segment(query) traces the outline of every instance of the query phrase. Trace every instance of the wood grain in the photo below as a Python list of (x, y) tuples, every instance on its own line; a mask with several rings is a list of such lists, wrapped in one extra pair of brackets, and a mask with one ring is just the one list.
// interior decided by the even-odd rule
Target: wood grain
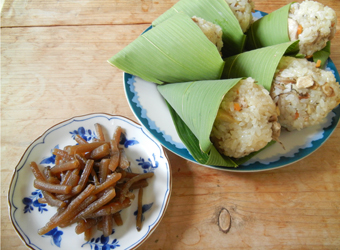
[[(123, 115), (131, 119), (136, 120), (125, 97), (121, 71), (110, 66), (106, 60), (130, 43), (157, 17), (174, 4), (177, 0), (114, 0), (110, 1), (34, 0), (5, 0), (1, 15), (1, 196), (1, 249), (28, 249), (16, 234), (9, 218), (7, 200), (7, 195), (13, 172), (21, 156), (32, 141), (53, 125), (73, 116), (96, 112), (102, 112)], [(206, 168), (183, 159), (167, 150), (173, 173), (173, 186), (171, 200), (165, 215), (157, 229), (139, 249), (340, 249), (340, 124), (328, 140), (313, 154), (292, 165), (276, 170), (254, 173), (232, 173)], [(256, 9), (270, 12), (290, 2), (286, 0), (271, 1), (265, 0), (255, 0)], [(218, 226), (218, 214), (223, 207), (231, 214), (231, 227), (228, 233), (223, 233)], [(340, 68), (340, 36), (338, 31), (332, 45), (332, 58), (337, 68)], [(322, 0), (321, 2), (335, 9), (340, 23), (340, 0)]]

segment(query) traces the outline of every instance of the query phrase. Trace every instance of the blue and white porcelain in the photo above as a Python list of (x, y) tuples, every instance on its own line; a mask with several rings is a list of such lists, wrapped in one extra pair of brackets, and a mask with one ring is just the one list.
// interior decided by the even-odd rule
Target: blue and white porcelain
[[(136, 117), (145, 128), (165, 147), (176, 154), (186, 159), (197, 163), (181, 141), (172, 122), (171, 116), (164, 100), (157, 90), (156, 84), (144, 80), (128, 73), (124, 73), (124, 81), (125, 93), (131, 108)], [(280, 137), (285, 149), (278, 143), (264, 150), (257, 155), (245, 164), (242, 165), (237, 168), (228, 168), (216, 166), (203, 166), (227, 171), (242, 172), (252, 172), (269, 170), (285, 166), (293, 163), (304, 158), (312, 153), (322, 145), (329, 137), (338, 124), (340, 113), (340, 105), (325, 118), (321, 124), (300, 131), (290, 132), (283, 131)], [(333, 62), (329, 59), (326, 66), (326, 70), (332, 71), (336, 78), (337, 82), (340, 82), (339, 74)], [(257, 10), (253, 15), (256, 20), (267, 14)], [(152, 27), (150, 26), (145, 32)]]
[[(25, 152), (15, 170), (8, 194), (8, 198), (11, 220), (17, 232), (27, 246), (33, 249), (49, 250), (60, 249), (85, 250), (94, 249), (98, 250), (113, 249), (134, 249), (141, 245), (156, 228), (161, 220), (169, 203), (172, 185), (170, 164), (161, 144), (156, 140), (140, 125), (125, 117), (100, 113), (75, 117), (56, 125), (49, 129), (32, 143)], [(115, 226), (110, 237), (104, 237), (99, 230), (90, 241), (85, 241), (83, 235), (77, 235), (74, 230), (75, 225), (64, 228), (57, 227), (44, 235), (38, 235), (37, 230), (45, 225), (56, 212), (56, 208), (37, 202), (42, 196), (41, 191), (33, 187), (34, 176), (31, 172), (29, 165), (32, 160), (43, 166), (54, 165), (55, 158), (52, 154), (53, 148), (62, 148), (67, 145), (72, 145), (76, 144), (73, 138), (78, 134), (88, 141), (92, 141), (96, 136), (94, 124), (98, 123), (103, 126), (106, 138), (111, 138), (117, 126), (121, 126), (123, 130), (123, 136), (120, 142), (131, 162), (130, 171), (138, 173), (154, 172), (154, 176), (148, 180), (149, 186), (144, 189), (143, 196), (143, 222), (141, 232), (136, 230), (137, 199), (135, 199), (130, 207), (120, 212), (124, 223), (123, 226)], [(137, 198), (137, 190), (135, 194)]]

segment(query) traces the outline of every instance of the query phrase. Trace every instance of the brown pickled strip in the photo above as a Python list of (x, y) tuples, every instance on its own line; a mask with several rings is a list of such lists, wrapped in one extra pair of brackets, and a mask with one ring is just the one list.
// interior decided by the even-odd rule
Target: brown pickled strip
[(111, 155), (110, 160), (109, 168), (113, 173), (119, 165), (120, 156), (120, 152), (118, 151), (116, 152), (115, 152)]
[(37, 180), (46, 180), (44, 175), (43, 174), (40, 170), (36, 162), (32, 161), (30, 164), (30, 167), (33, 174)]
[(116, 212), (118, 213), (115, 213), (112, 215), (115, 222), (117, 226), (121, 226), (123, 225), (123, 221), (121, 216), (120, 213), (121, 212)]
[(143, 188), (140, 188), (138, 194), (138, 208), (137, 212), (136, 225), (137, 231), (140, 231), (142, 226), (142, 207), (143, 203), (142, 205), (143, 192)]
[(56, 155), (55, 160), (55, 165), (57, 165), (61, 164), (62, 160), (62, 157), (58, 155)]
[(94, 218), (109, 215), (114, 214), (125, 208), (129, 207), (131, 204), (131, 203), (130, 199), (126, 198), (123, 202), (119, 202), (119, 201), (112, 202), (104, 206), (98, 210), (86, 216), (86, 218)]
[(79, 185), (72, 187), (72, 189), (70, 193), (65, 195), (61, 194), (60, 195), (56, 195), (57, 198), (64, 201), (69, 199), (80, 193), (83, 189), (80, 185)]
[(97, 225), (98, 221), (97, 219), (88, 219), (86, 220), (80, 220), (77, 224), (75, 228), (75, 230), (76, 234), (80, 234), (85, 232), (88, 229), (96, 225)]
[(130, 163), (124, 150), (122, 149), (120, 149), (120, 157), (119, 164), (120, 168), (125, 169), (127, 169), (130, 165)]
[(88, 229), (84, 232), (84, 241), (88, 242), (89, 241), (91, 240), (94, 234), (94, 231), (95, 227), (95, 226)]
[(76, 159), (79, 161), (80, 167), (82, 170), (86, 164), (87, 159), (82, 156), (78, 154), (75, 154)]
[(86, 218), (87, 216), (88, 215), (99, 209), (105, 205), (112, 200), (115, 196), (116, 195), (115, 190), (113, 187), (112, 189), (107, 192), (101, 197), (97, 200), (95, 201), (91, 204), (76, 217), (81, 218)]
[(105, 143), (107, 144), (104, 144), (96, 148), (91, 152), (90, 157), (90, 158), (94, 160), (98, 160), (103, 158), (109, 155), (110, 153), (110, 149), (109, 144)]
[(111, 140), (110, 141), (111, 150), (114, 154), (114, 152), (118, 152), (119, 150), (119, 144), (122, 131), (122, 128), (119, 126), (118, 126), (115, 131)]
[(58, 199), (51, 193), (46, 191), (42, 191), (42, 193), (47, 202), (50, 206), (59, 207), (65, 207), (67, 204), (65, 202)]
[(120, 168), (117, 168), (117, 172), (121, 173), (122, 175), (122, 179), (125, 178), (131, 179), (132, 178), (139, 175), (140, 174), (128, 172), (127, 171)]
[(55, 165), (55, 166), (50, 169), (52, 170), (50, 170), (52, 174), (60, 173), (68, 170), (72, 170), (79, 167), (79, 163), (77, 159), (63, 163), (59, 165)]
[(125, 183), (123, 189), (121, 191), (120, 201), (123, 202), (132, 184), (143, 179), (146, 179), (151, 177), (155, 175), (154, 174), (153, 172), (148, 172), (150, 173), (144, 173), (134, 177), (129, 180), (129, 181)]
[(67, 147), (67, 151), (70, 155), (81, 154), (82, 154), (90, 152), (96, 148), (108, 142), (90, 142), (92, 143), (81, 144), (72, 146), (68, 148)]
[(91, 171), (91, 175), (93, 179), (93, 183), (94, 182), (96, 186), (100, 184), (98, 177), (95, 171), (94, 170), (93, 168)]
[(80, 205), (67, 216), (59, 226), (60, 227), (66, 227), (70, 225), (79, 221), (77, 217), (77, 219), (75, 219), (77, 215), (87, 207), (94, 201), (97, 199), (97, 196), (93, 195), (91, 195), (85, 199)]
[(67, 181), (66, 180), (66, 185), (70, 185), (74, 187), (77, 186), (78, 183), (80, 178), (79, 173), (80, 170), (78, 169), (74, 169), (71, 174)]
[(99, 182), (102, 183), (106, 180), (109, 170), (108, 168), (110, 163), (110, 159), (103, 159), (100, 161), (99, 170)]
[[(72, 156), (67, 153), (67, 151), (60, 149), (54, 148), (52, 152), (54, 155), (61, 157), (61, 160), (66, 161), (70, 161), (74, 159)], [(57, 163), (54, 165), (58, 165)]]
[(71, 202), (63, 212), (59, 215), (52, 219), (42, 228), (38, 230), (38, 234), (41, 235), (45, 234), (51, 230), (59, 225), (68, 216), (91, 194), (95, 187), (94, 185), (90, 184), (89, 184), (86, 189), (82, 192), (74, 199)]
[(62, 174), (62, 178), (60, 183), (61, 185), (65, 185), (70, 177), (72, 173), (71, 169), (70, 171), (69, 169), (63, 176)]
[(38, 198), (38, 201), (41, 205), (43, 203), (47, 203), (46, 199), (44, 197), (42, 198)]
[(109, 187), (114, 185), (121, 177), (121, 174), (119, 173), (113, 173), (107, 177), (106, 181), (96, 187), (96, 188), (93, 192), (93, 194), (96, 194), (104, 190)]
[(81, 175), (78, 185), (83, 189), (85, 186), (87, 182), (93, 168), (94, 161), (92, 160), (88, 160), (87, 159), (86, 164)]
[(79, 144), (86, 144), (89, 143), (78, 134), (75, 136), (75, 141)]
[(107, 236), (111, 235), (113, 226), (113, 220), (111, 215), (108, 215), (103, 217), (103, 233), (104, 237), (109, 237)]
[(102, 124), (96, 123), (94, 124), (97, 136), (100, 141), (105, 141), (105, 139), (102, 126), (100, 125)]
[(138, 189), (140, 188), (144, 188), (148, 186), (148, 183), (146, 179), (142, 179), (144, 180), (141, 180), (132, 184), (130, 187), (130, 190)]
[(67, 185), (61, 185), (48, 183), (47, 181), (39, 180), (40, 179), (35, 179), (34, 182), (34, 187), (43, 191), (47, 191), (52, 193), (61, 194), (68, 194), (72, 191), (72, 187)]

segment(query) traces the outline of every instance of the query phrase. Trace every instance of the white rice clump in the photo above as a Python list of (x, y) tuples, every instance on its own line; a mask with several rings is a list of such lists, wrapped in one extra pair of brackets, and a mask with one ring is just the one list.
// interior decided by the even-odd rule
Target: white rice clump
[(283, 57), (279, 64), (278, 68), (273, 81), (271, 93), (270, 93), (280, 112), (279, 117), (279, 123), (290, 131), (295, 130), (300, 130), (306, 127), (320, 123), (326, 115), (340, 103), (340, 88), (332, 72), (317, 68), (314, 62), (311, 62), (306, 59), (298, 59), (290, 57)]
[(221, 55), (221, 50), (223, 46), (222, 36), (223, 34), (221, 27), (218, 25), (214, 24), (199, 17), (193, 16), (192, 19), (200, 28), (205, 35), (217, 48)]
[[(261, 86), (256, 84), (253, 78), (242, 80), (225, 95), (220, 105), (218, 113), (214, 123), (211, 135), (211, 139), (216, 148), (222, 153), (230, 157), (239, 158), (261, 149), (267, 145), (272, 139), (275, 131), (277, 138), (280, 132), (280, 126), (277, 122), (277, 109), (267, 90)], [(235, 102), (241, 109), (235, 111)]]
[(225, 0), (234, 14), (238, 20), (242, 29), (243, 32), (246, 32), (251, 24), (252, 24), (253, 20), (252, 12), (256, 11), (255, 10), (255, 6), (252, 0)]
[[(306, 0), (301, 3), (294, 3), (291, 5), (288, 22), (289, 35), (291, 41), (300, 40), (299, 46), (300, 48), (300, 53), (310, 57), (313, 53), (322, 49), (326, 46), (327, 41), (329, 41), (334, 37), (336, 30), (337, 19), (336, 14), (334, 10), (320, 3), (313, 1)], [(302, 27), (302, 33), (298, 35), (298, 27), (300, 24)]]

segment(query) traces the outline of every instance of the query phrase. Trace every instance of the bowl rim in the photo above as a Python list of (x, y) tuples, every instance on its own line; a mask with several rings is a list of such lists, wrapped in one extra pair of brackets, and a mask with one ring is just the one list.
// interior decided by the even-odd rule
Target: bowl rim
[[(12, 212), (15, 207), (11, 204), (10, 196), (13, 189), (12, 184), (13, 186), (13, 181), (19, 166), (29, 149), (40, 139), (44, 136), (51, 130), (61, 124), (71, 121), (71, 120), (83, 117), (99, 115), (108, 116), (112, 118), (115, 117), (119, 117), (129, 121), (141, 128), (145, 135), (150, 139), (160, 146), (160, 149), (163, 153), (168, 164), (169, 174), (169, 188), (164, 207), (162, 212), (159, 218), (152, 228), (147, 234), (144, 238), (140, 239), (140, 241), (130, 249), (135, 249), (142, 245), (146, 241), (159, 225), (163, 218), (170, 202), (171, 195), (172, 191), (172, 173), (171, 164), (168, 156), (163, 145), (151, 135), (142, 125), (135, 121), (123, 115), (111, 114), (104, 112), (93, 112), (84, 114), (73, 116), (67, 119), (65, 119), (53, 125), (47, 129), (43, 132), (28, 145), (22, 154), (14, 169), (13, 170), (11, 179), (9, 185), (7, 195), (8, 214), (11, 223), (14, 229), (21, 240), (27, 247), (33, 250), (39, 249), (41, 248), (34, 248), (30, 245), (31, 241), (28, 237), (28, 243), (21, 233), (17, 228), (13, 222)], [(145, 134), (145, 129), (147, 132)]]

